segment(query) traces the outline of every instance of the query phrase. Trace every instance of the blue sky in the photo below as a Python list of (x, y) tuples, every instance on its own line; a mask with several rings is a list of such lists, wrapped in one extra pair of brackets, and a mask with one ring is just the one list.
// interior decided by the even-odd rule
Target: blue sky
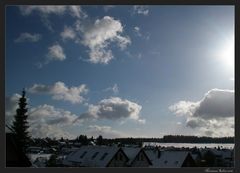
[(33, 136), (44, 137), (74, 137), (81, 134), (86, 134), (90, 136), (97, 136), (101, 134), (105, 137), (160, 137), (169, 134), (216, 136), (234, 136), (234, 6), (132, 6), (128, 5), (118, 6), (88, 6), (6, 6), (6, 72), (5, 76), (6, 96), (6, 121), (10, 124), (22, 87), (26, 88), (29, 101), (29, 121), (31, 125), (30, 131)]

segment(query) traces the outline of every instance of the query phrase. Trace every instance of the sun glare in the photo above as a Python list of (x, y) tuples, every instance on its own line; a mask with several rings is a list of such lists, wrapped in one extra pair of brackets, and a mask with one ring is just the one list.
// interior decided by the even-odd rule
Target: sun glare
[(234, 44), (232, 40), (230, 40), (226, 42), (224, 46), (223, 44), (222, 50), (220, 51), (221, 53), (219, 55), (220, 60), (221, 60), (225, 67), (231, 70), (232, 69), (234, 69)]

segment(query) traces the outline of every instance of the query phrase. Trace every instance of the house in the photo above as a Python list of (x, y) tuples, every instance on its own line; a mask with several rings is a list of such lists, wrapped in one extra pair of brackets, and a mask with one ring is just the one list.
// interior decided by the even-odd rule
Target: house
[(129, 160), (128, 159), (127, 166), (134, 167), (148, 167), (152, 164), (148, 157), (147, 156), (145, 152), (142, 148), (125, 147), (122, 147), (122, 149), (127, 156)]
[(233, 155), (232, 150), (226, 149), (212, 149), (211, 151), (216, 157), (215, 163), (217, 165), (215, 166), (231, 167), (233, 167)]
[(36, 154), (41, 152), (42, 148), (40, 147), (31, 146), (27, 148), (27, 153), (35, 153)]
[(155, 150), (146, 150), (145, 152), (149, 158), (152, 163), (152, 166), (150, 167), (167, 168), (173, 168), (188, 167), (195, 166), (195, 163), (192, 157), (189, 152), (185, 151), (161, 151), (157, 149), (153, 149)]
[(195, 151), (191, 151), (190, 153), (192, 157), (195, 162), (196, 166), (200, 166), (201, 165), (202, 157), (201, 152), (197, 150)]
[(63, 165), (71, 167), (120, 167), (124, 167), (128, 161), (129, 160), (128, 158), (121, 148), (116, 147), (104, 146), (82, 146), (80, 149), (68, 155), (63, 161)]

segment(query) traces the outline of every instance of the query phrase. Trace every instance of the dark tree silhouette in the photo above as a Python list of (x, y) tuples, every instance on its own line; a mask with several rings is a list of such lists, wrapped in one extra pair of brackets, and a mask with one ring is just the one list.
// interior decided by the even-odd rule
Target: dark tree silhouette
[(28, 127), (29, 129), (27, 118), (28, 118), (27, 111), (27, 107), (26, 109), (27, 104), (26, 100), (27, 100), (25, 96), (25, 92), (24, 88), (22, 92), (22, 96), (19, 100), (18, 105), (18, 109), (16, 110), (16, 114), (14, 117), (13, 125), (11, 127), (13, 130), (13, 132), (16, 137), (16, 142), (22, 150), (24, 152), (26, 151), (26, 147), (30, 139), (29, 133), (28, 131)]
[(103, 145), (103, 138), (100, 134), (96, 140), (97, 145)]

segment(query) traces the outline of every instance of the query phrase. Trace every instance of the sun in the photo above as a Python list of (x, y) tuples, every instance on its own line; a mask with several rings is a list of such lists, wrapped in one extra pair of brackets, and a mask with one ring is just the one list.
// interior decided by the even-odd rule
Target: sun
[(233, 40), (230, 40), (226, 41), (224, 45), (222, 47), (220, 51), (219, 58), (221, 62), (222, 60), (222, 62), (226, 68), (233, 69), (234, 69), (234, 42)]

